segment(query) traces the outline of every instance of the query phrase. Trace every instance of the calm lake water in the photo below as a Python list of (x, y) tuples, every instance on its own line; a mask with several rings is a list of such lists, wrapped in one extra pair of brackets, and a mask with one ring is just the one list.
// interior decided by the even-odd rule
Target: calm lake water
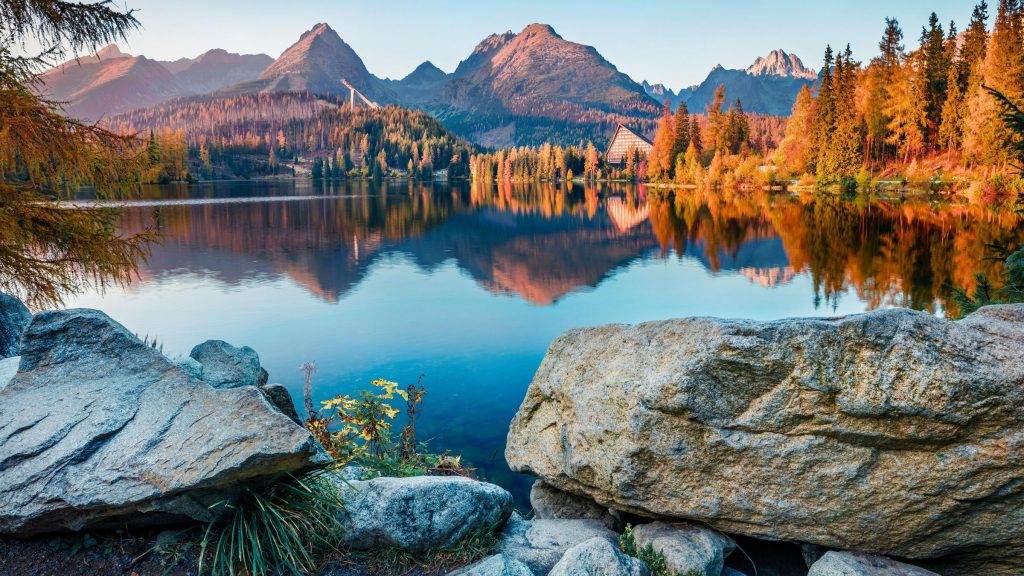
[(970, 283), (976, 271), (998, 272), (986, 258), (986, 244), (1024, 241), (1020, 217), (988, 208), (944, 205), (923, 200), (884, 201), (789, 195), (680, 192), (674, 195), (633, 187), (558, 188), (544, 185), (476, 189), (466, 185), (356, 183), (318, 187), (301, 183), (250, 182), (150, 188), (124, 212), (124, 231), (158, 228), (162, 238), (134, 286), (71, 298), (68, 305), (100, 308), (140, 335), (158, 338), (169, 356), (186, 356), (194, 345), (211, 338), (256, 348), (273, 381), (285, 384), (302, 406), (302, 362), (316, 362), (316, 401), (363, 389), (377, 376), (410, 385), (422, 374), (428, 391), (418, 429), (433, 450), (451, 449), (478, 469), (482, 477), (510, 488), (522, 502), (531, 480), (509, 472), (502, 456), (507, 428), (550, 341), (569, 328), (700, 315), (762, 319), (849, 314), (885, 306), (906, 306), (946, 314), (945, 285)]

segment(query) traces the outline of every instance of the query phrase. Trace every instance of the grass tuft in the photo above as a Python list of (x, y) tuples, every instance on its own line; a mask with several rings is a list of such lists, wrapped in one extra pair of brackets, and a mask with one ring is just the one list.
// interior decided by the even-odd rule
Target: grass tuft
[(323, 472), (313, 472), (300, 478), (288, 477), (259, 489), (248, 488), (234, 501), (214, 504), (225, 509), (225, 516), (208, 526), (201, 541), (199, 573), (209, 573), (215, 576), (273, 576), (282, 575), (301, 576), (315, 572), (325, 557), (336, 550), (344, 528), (337, 511), (343, 504), (338, 486)]

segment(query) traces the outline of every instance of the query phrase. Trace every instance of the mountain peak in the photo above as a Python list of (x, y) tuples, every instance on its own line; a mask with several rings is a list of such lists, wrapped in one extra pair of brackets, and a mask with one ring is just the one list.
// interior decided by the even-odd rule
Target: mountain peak
[(563, 38), (555, 31), (553, 27), (547, 24), (537, 23), (533, 23), (526, 27), (520, 34), (520, 36), (532, 36), (553, 37), (559, 39)]
[(816, 72), (805, 67), (802, 61), (794, 54), (788, 54), (779, 48), (770, 52), (767, 57), (760, 57), (745, 71), (751, 76), (774, 76), (812, 80), (817, 78)]
[(308, 31), (301, 36), (304, 37), (308, 35), (312, 35), (317, 36), (329, 33), (337, 33), (326, 23), (322, 22), (316, 24)]
[(442, 80), (448, 75), (430, 61), (426, 61), (421, 64), (411, 73), (400, 81), (404, 83), (428, 83)]
[(102, 60), (120, 58), (130, 58), (132, 55), (122, 52), (116, 44), (109, 44), (96, 52), (96, 57)]

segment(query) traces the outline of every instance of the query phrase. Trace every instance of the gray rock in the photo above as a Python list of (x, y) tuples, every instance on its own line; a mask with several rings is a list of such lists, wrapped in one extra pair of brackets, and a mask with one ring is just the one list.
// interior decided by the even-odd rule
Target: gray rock
[(344, 544), (352, 550), (364, 550), (387, 547), (415, 553), (448, 548), (480, 530), (491, 529), (497, 530), (509, 517), (512, 511), (512, 497), (508, 492), (497, 486), (460, 477), (412, 477), (408, 478), (383, 478), (339, 484), (344, 491), (345, 508), (342, 513), (349, 526), (344, 538)]
[(505, 554), (497, 554), (488, 557), (470, 566), (450, 573), (449, 576), (535, 576), (533, 572), (524, 564), (518, 560)]
[(216, 388), (232, 388), (244, 386), (262, 386), (267, 384), (268, 378), (267, 372), (261, 367), (258, 355), (253, 349), (246, 346), (237, 348), (223, 341), (217, 340), (210, 340), (194, 347), (189, 356), (202, 365), (202, 379), (210, 385)]
[(690, 319), (570, 331), (553, 342), (510, 429), (505, 457), (515, 471), (529, 473), (562, 490), (587, 497), (609, 508), (650, 517), (693, 519), (721, 531), (771, 540), (787, 540), (913, 559), (955, 560), (942, 570), (949, 574), (1024, 575), (1024, 416), (1024, 305), (989, 306), (956, 323), (902, 308), (843, 318), (782, 320), (772, 322)]
[(525, 564), (535, 574), (546, 575), (570, 548), (595, 537), (603, 538), (615, 545), (618, 539), (616, 534), (595, 520), (538, 520), (526, 521), (516, 514), (510, 520), (503, 531), (499, 547), (500, 552)]
[(187, 358), (181, 358), (174, 361), (175, 366), (180, 370), (190, 376), (198, 380), (203, 380), (203, 365), (191, 357)]
[(940, 576), (935, 573), (921, 568), (882, 557), (859, 553), (830, 551), (811, 566), (807, 576)]
[(729, 556), (735, 548), (735, 542), (729, 537), (709, 529), (685, 523), (668, 524), (661, 522), (655, 522), (634, 527), (633, 533), (638, 548), (646, 548), (649, 544), (656, 551), (662, 553), (670, 570), (678, 574), (700, 573), (704, 576), (719, 576), (723, 570), (725, 558)]
[(611, 543), (605, 538), (595, 537), (573, 547), (568, 550), (550, 572), (548, 576), (649, 576), (650, 570), (646, 563), (641, 560), (627, 556), (621, 553), (615, 545)]
[(20, 300), (4, 293), (0, 293), (0, 359), (19, 355), (20, 341), (21, 337), (32, 318), (32, 314)]
[(593, 501), (555, 488), (541, 480), (537, 480), (532, 487), (530, 494), (530, 502), (536, 518), (541, 519), (590, 519), (597, 520), (610, 529), (616, 529), (619, 523), (616, 517), (611, 514), (608, 509), (599, 505)]
[(301, 426), (303, 424), (298, 415), (291, 395), (287, 388), (281, 384), (269, 384), (258, 387), (267, 398), (280, 412), (289, 417), (292, 421)]
[(1, 359), (0, 362), (0, 392), (7, 386), (17, 373), (20, 360), (19, 356)]
[(70, 310), (37, 314), (23, 337), (20, 370), (0, 396), (0, 533), (24, 536), (50, 532), (211, 519), (209, 505), (231, 495), (243, 483), (300, 472), (329, 460), (309, 433), (275, 410), (256, 388), (218, 390), (186, 376), (167, 359), (103, 313), (92, 310)]

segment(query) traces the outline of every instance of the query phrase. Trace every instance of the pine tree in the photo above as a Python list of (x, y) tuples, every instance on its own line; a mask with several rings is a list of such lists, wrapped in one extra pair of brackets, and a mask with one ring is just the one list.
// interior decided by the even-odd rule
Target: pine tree
[(681, 102), (677, 108), (674, 119), (675, 134), (675, 138), (672, 155), (673, 159), (677, 158), (680, 155), (685, 153), (690, 143), (690, 123), (689, 112), (685, 102)]
[(891, 119), (885, 111), (889, 105), (894, 70), (899, 67), (906, 57), (903, 41), (903, 32), (897, 20), (892, 18), (886, 18), (884, 32), (879, 44), (880, 55), (872, 61), (862, 76), (859, 88), (861, 92), (862, 109), (864, 124), (865, 149), (868, 161), (879, 161), (887, 159), (895, 149), (888, 144), (890, 135), (889, 130)]
[(927, 118), (925, 107), (925, 96), (922, 92), (924, 84), (918, 80), (917, 74), (920, 67), (914, 65), (913, 57), (895, 68), (889, 91), (890, 95), (885, 112), (890, 117), (888, 142), (896, 147), (904, 162), (921, 152), (925, 144), (925, 135), (924, 128)]
[(994, 28), (985, 51), (985, 58), (972, 82), (966, 126), (964, 148), (965, 153), (972, 161), (991, 166), (1005, 165), (1009, 161), (1012, 144), (1017, 137), (999, 121), (997, 104), (985, 87), (997, 90), (1012, 101), (1020, 101), (1024, 95), (1024, 52), (1021, 48), (1024, 41), (1021, 18), (1022, 7), (1019, 0), (1000, 0)]
[(833, 77), (833, 52), (830, 44), (826, 48), (818, 93), (816, 113), (811, 140), (813, 145), (812, 158), (812, 168), (816, 174), (821, 175), (820, 167), (827, 165), (827, 156), (831, 138), (835, 128), (835, 114), (836, 108)]
[(712, 101), (706, 106), (707, 126), (707, 132), (705, 142), (705, 147), (709, 150), (717, 150), (727, 146), (727, 120), (725, 112), (723, 109), (726, 101), (726, 89), (723, 83), (716, 88)]
[(977, 72), (985, 58), (988, 39), (988, 32), (986, 28), (986, 23), (988, 19), (988, 6), (985, 0), (982, 0), (974, 9), (970, 23), (963, 35), (963, 42), (956, 65), (958, 69), (958, 77), (961, 83), (960, 89), (963, 94), (968, 94), (968, 84), (972, 75)]
[(898, 21), (894, 18), (885, 18), (886, 27), (882, 39), (879, 44), (880, 55), (877, 59), (883, 68), (892, 68), (901, 64), (903, 60), (905, 49), (903, 42), (903, 32)]
[(963, 140), (964, 130), (964, 114), (965, 110), (964, 103), (965, 99), (962, 91), (959, 75), (961, 70), (960, 66), (951, 66), (949, 70), (949, 76), (947, 80), (947, 92), (942, 113), (942, 118), (937, 137), (937, 144), (939, 148), (952, 152), (960, 149)]
[(703, 142), (704, 142), (698, 119), (695, 115), (691, 117), (690, 134), (690, 140), (692, 145), (695, 149), (699, 158), (703, 154), (704, 148)]
[(726, 122), (726, 140), (728, 149), (734, 154), (739, 154), (745, 150), (749, 150), (750, 129), (749, 120), (743, 110), (741, 101), (737, 98), (735, 102), (728, 110)]
[(938, 19), (937, 13), (930, 14), (928, 27), (923, 27), (916, 64), (921, 68), (917, 76), (921, 86), (918, 90), (925, 98), (925, 143), (933, 143), (937, 141), (937, 134), (941, 123), (943, 107), (947, 93), (947, 84), (951, 65), (945, 33)]

